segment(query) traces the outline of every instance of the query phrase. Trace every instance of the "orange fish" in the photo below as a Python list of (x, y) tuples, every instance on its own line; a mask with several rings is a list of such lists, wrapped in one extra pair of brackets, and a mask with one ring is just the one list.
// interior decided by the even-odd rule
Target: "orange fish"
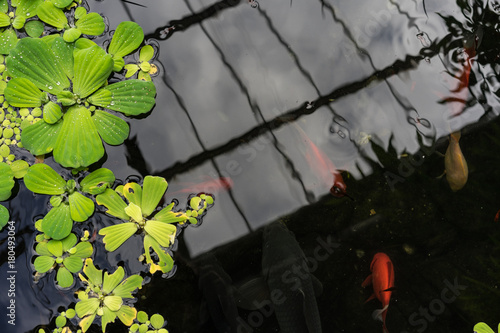
[(500, 209), (496, 214), (494, 220), (494, 222), (499, 222), (500, 218)]
[(388, 308), (392, 291), (394, 288), (394, 272), (393, 265), (389, 257), (384, 253), (376, 253), (373, 258), (370, 268), (372, 273), (366, 278), (362, 284), (363, 288), (373, 283), (374, 294), (369, 297), (366, 302), (376, 298), (382, 303), (383, 309), (375, 310), (372, 317), (383, 322), (383, 332), (388, 333), (385, 323)]
[(198, 183), (192, 184), (180, 190), (173, 192), (169, 194), (182, 193), (210, 193), (212, 194), (227, 190), (233, 187), (233, 180), (229, 177), (221, 177)]
[(452, 191), (457, 191), (464, 187), (468, 179), (468, 166), (459, 144), (459, 140), (461, 135), (459, 131), (450, 134), (450, 142), (445, 154), (445, 168), (446, 178)]
[(309, 165), (321, 181), (326, 184), (330, 184), (332, 180), (332, 174), (333, 176), (333, 185), (330, 190), (331, 194), (336, 197), (341, 197), (348, 196), (346, 192), (346, 185), (341, 174), (327, 155), (314, 144), (303, 130), (298, 125), (294, 124), (303, 139), (306, 143), (308, 148), (305, 156)]

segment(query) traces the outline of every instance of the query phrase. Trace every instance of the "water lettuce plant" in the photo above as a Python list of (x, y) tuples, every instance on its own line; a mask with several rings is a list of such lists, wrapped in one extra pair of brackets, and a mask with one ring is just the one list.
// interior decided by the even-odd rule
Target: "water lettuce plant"
[(139, 55), (139, 62), (136, 64), (131, 63), (124, 66), (125, 70), (127, 70), (125, 77), (128, 78), (132, 77), (134, 74), (138, 72), (138, 79), (146, 81), (151, 81), (151, 75), (157, 73), (158, 69), (157, 66), (149, 62), (153, 59), (154, 53), (154, 48), (150, 45), (146, 45), (141, 48)]
[(114, 66), (113, 57), (96, 45), (83, 49), (75, 49), (73, 45), (67, 43), (60, 37), (53, 39), (49, 44), (40, 39), (28, 38), (21, 39), (6, 59), (7, 71), (13, 79), (9, 81), (4, 91), (6, 101), (11, 105), (17, 107), (43, 107), (43, 120), (23, 129), (22, 138), (22, 145), (34, 155), (41, 155), (53, 151), (54, 158), (61, 166), (76, 168), (85, 167), (99, 160), (104, 154), (103, 141), (111, 145), (121, 144), (129, 135), (129, 125), (122, 119), (110, 113), (94, 108), (99, 107), (132, 115), (139, 115), (150, 111), (155, 103), (156, 90), (153, 83), (134, 79), (106, 85)]
[(74, 282), (73, 273), (77, 273), (82, 270), (84, 260), (92, 255), (93, 251), (92, 245), (87, 241), (77, 243), (77, 239), (76, 234), (72, 233), (62, 240), (48, 240), (37, 244), (35, 251), (39, 254), (34, 261), (35, 270), (39, 273), (45, 273), (53, 270), (57, 270), (57, 274), (56, 279), (60, 287), (65, 288), (70, 287)]
[(107, 187), (111, 186), (115, 180), (115, 176), (109, 169), (101, 168), (94, 171), (85, 177), (78, 186), (74, 179), (64, 180), (56, 171), (46, 164), (34, 164), (28, 170), (24, 178), (24, 182), (27, 188), (32, 192), (41, 194), (52, 195), (50, 202), (53, 207), (43, 219), (41, 226), (42, 231), (49, 237), (56, 240), (61, 240), (67, 237), (71, 232), (73, 225), (73, 221), (82, 222), (88, 219), (94, 212), (95, 206), (94, 202), (83, 194), (96, 195), (105, 191)]
[(85, 265), (83, 269), (84, 277), (80, 272), (79, 276), (82, 281), (87, 285), (86, 289), (78, 292), (78, 297), (79, 301), (75, 306), (76, 313), (80, 319), (79, 325), (84, 333), (89, 328), (96, 316), (101, 317), (102, 332), (105, 332), (107, 324), (115, 321), (117, 316), (127, 327), (132, 325), (137, 313), (137, 309), (125, 304), (133, 298), (131, 292), (142, 287), (143, 278), (138, 275), (132, 275), (124, 280), (125, 273), (123, 267), (118, 267), (112, 275), (97, 269), (94, 265), (92, 259), (85, 260)]
[[(119, 218), (126, 222), (106, 227), (100, 230), (99, 234), (104, 236), (103, 240), (106, 250), (113, 252), (135, 233), (140, 232), (144, 237), (144, 246), (146, 263), (150, 265), (150, 274), (159, 270), (166, 274), (173, 268), (173, 260), (169, 253), (165, 251), (175, 240), (177, 229), (174, 223), (184, 224), (187, 220), (192, 223), (197, 223), (197, 217), (201, 216), (209, 204), (214, 203), (211, 196), (195, 197), (191, 199), (190, 204), (192, 209), (185, 212), (173, 212), (174, 203), (170, 204), (153, 215), (168, 186), (167, 182), (163, 177), (145, 176), (142, 187), (134, 181), (118, 187), (115, 191), (109, 189), (95, 198), (97, 203), (106, 207), (108, 214)], [(151, 257), (151, 250), (155, 252), (159, 260), (157, 264)]]

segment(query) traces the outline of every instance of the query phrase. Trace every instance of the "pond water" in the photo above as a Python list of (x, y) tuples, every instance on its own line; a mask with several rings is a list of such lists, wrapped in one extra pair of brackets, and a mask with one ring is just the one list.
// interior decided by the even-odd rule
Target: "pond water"
[[(418, 0), (330, 1), (198, 1), (88, 1), (91, 10), (106, 16), (110, 28), (130, 19), (143, 27), (147, 42), (157, 47), (156, 106), (147, 117), (127, 118), (132, 132), (124, 145), (106, 148), (106, 156), (101, 165), (112, 170), (121, 181), (152, 175), (164, 176), (170, 184), (164, 201), (178, 200), (182, 207), (190, 193), (205, 192), (214, 194), (215, 202), (200, 226), (184, 228), (175, 247), (176, 274), (166, 280), (155, 274), (139, 292), (136, 308), (166, 316), (169, 332), (224, 332), (221, 322), (233, 323), (235, 292), (262, 276), (262, 255), (271, 257), (263, 245), (274, 240), (262, 228), (277, 219), (285, 223), (308, 258), (309, 270), (323, 286), (311, 300), (317, 304), (322, 332), (380, 332), (383, 324), (372, 319), (371, 313), (382, 306), (378, 299), (365, 303), (372, 293), (372, 287), (360, 287), (370, 272), (371, 259), (378, 252), (384, 252), (393, 260), (395, 281), (385, 324), (390, 332), (471, 332), (475, 322), (486, 321), (492, 328), (498, 325), (500, 265), (496, 256), (500, 253), (500, 225), (493, 220), (500, 207), (500, 140), (498, 62), (500, 58), (499, 29), (500, 10), (496, 1), (425, 1)], [(17, 225), (17, 324), (13, 332), (35, 332), (37, 327), (48, 324), (60, 307), (76, 302), (73, 293), (55, 288), (52, 275), (33, 284), (31, 258), (36, 233), (32, 221), (43, 216), (49, 204), (47, 196), (33, 196), (20, 181), (16, 196), (4, 203)], [(469, 180), (463, 189), (452, 193), (443, 174), (449, 133), (461, 130), (460, 146), (469, 166)], [(239, 332), (279, 332), (285, 325), (268, 308), (252, 309), (239, 304)], [(117, 264), (124, 265), (131, 274), (144, 269), (135, 259), (134, 249), (141, 246), (139, 237), (130, 239), (120, 250), (106, 255), (98, 236), (95, 260), (102, 269), (114, 270)], [(325, 158), (341, 172), (348, 196), (336, 197), (330, 193), (334, 181)], [(112, 219), (97, 211), (91, 222), (95, 227), (114, 223)], [(3, 277), (7, 272), (5, 233), (0, 240)], [(5, 309), (8, 280), (0, 280), (0, 306)], [(120, 322), (109, 326), (108, 332), (126, 332)], [(325, 251), (318, 258), (318, 245)], [(97, 325), (88, 331), (99, 332)]]

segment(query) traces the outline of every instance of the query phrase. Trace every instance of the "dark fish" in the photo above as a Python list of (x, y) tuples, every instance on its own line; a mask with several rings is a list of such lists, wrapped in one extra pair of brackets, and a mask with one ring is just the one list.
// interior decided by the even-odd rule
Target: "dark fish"
[(292, 233), (282, 223), (272, 223), (264, 229), (262, 267), (263, 275), (267, 283), (277, 319), (281, 329), (281, 333), (322, 333), (319, 311), (316, 300), (314, 285), (320, 290), (321, 284), (307, 269), (306, 257)]
[(201, 320), (202, 324), (199, 331), (204, 333), (206, 326), (210, 326), (210, 320), (218, 333), (232, 333), (237, 332), (238, 323), (237, 319), (239, 315), (237, 307), (237, 301), (235, 297), (235, 289), (232, 285), (232, 279), (225, 271), (216, 258), (212, 253), (208, 252), (197, 258), (194, 263), (199, 275), (199, 287), (203, 294), (204, 300), (201, 310)]

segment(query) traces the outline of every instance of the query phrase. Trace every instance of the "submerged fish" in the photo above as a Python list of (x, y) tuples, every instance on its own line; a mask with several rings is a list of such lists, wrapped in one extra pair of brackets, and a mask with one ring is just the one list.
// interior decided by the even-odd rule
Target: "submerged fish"
[(207, 326), (213, 325), (216, 329), (218, 333), (233, 333), (237, 332), (239, 315), (237, 307), (237, 299), (235, 295), (235, 289), (232, 284), (232, 279), (225, 271), (212, 253), (208, 252), (199, 257), (195, 260), (194, 265), (199, 277), (198, 283), (199, 287), (203, 294), (204, 301), (200, 310), (202, 323), (199, 331), (202, 332), (209, 330)]
[(170, 193), (170, 194), (181, 193), (209, 193), (213, 194), (233, 188), (233, 180), (229, 177), (220, 177), (218, 178), (210, 179), (210, 180), (198, 183), (193, 183), (188, 185), (184, 188)]
[(339, 170), (338, 170), (334, 164), (323, 151), (318, 148), (307, 135), (298, 125), (294, 124), (303, 139), (306, 143), (307, 149), (305, 157), (310, 167), (323, 184), (332, 184), (332, 178), (333, 180), (333, 185), (330, 189), (331, 194), (336, 197), (342, 197), (347, 196), (346, 189), (346, 185)]
[(384, 253), (376, 253), (373, 258), (370, 268), (372, 273), (366, 278), (362, 284), (362, 288), (372, 284), (373, 286), (374, 294), (369, 297), (366, 302), (376, 298), (382, 303), (383, 308), (375, 311), (374, 310), (373, 317), (383, 322), (383, 332), (388, 333), (385, 322), (388, 308), (392, 291), (394, 287), (394, 272), (393, 265), (389, 257)]
[(467, 181), (468, 177), (468, 168), (467, 163), (459, 145), (460, 132), (455, 132), (450, 135), (450, 142), (445, 154), (445, 168), (446, 178), (452, 191), (457, 191), (464, 187)]
[(322, 331), (319, 313), (314, 289), (315, 285), (318, 292), (321, 288), (321, 284), (307, 269), (306, 257), (292, 233), (282, 223), (273, 223), (265, 227), (263, 239), (263, 247), (262, 270), (269, 289), (275, 312), (282, 333), (321, 333)]

